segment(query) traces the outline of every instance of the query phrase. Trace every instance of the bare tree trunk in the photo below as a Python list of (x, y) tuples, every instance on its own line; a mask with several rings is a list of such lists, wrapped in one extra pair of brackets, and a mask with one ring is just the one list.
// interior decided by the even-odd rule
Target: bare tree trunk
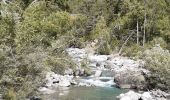
[(145, 46), (146, 38), (146, 0), (144, 0), (145, 11), (144, 20), (144, 28), (143, 41), (143, 48)]
[(130, 38), (133, 34), (133, 32), (132, 32), (123, 44), (120, 50), (119, 51), (118, 55), (120, 55), (121, 54), (124, 47), (127, 43)]
[(138, 19), (137, 20), (137, 45), (139, 45), (139, 30)]

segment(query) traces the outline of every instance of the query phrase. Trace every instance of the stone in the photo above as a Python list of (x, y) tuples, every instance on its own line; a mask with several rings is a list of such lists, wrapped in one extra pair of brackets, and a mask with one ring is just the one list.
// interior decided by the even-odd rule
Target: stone
[(93, 86), (87, 83), (80, 82), (78, 85), (79, 86), (83, 86), (88, 87)]
[(128, 71), (122, 71), (118, 73), (117, 72), (114, 78), (114, 80), (118, 87), (128, 89), (128, 88), (132, 88), (133, 90), (133, 88), (137, 89), (135, 88), (140, 89), (144, 89), (145, 85), (145, 79), (141, 72), (139, 71), (130, 71), (126, 70)]
[(130, 90), (130, 91), (124, 94), (121, 94), (117, 97), (121, 99), (119, 100), (139, 100), (139, 99), (141, 95), (137, 93), (135, 93), (135, 92)]
[(67, 75), (73, 75), (73, 70), (72, 69), (68, 69), (66, 70), (65, 70), (64, 74)]
[(148, 92), (144, 92), (141, 97), (143, 100), (151, 100), (152, 98), (151, 94)]
[(76, 70), (74, 73), (74, 76), (79, 76), (80, 74), (80, 70)]
[(98, 70), (96, 71), (94, 76), (96, 77), (100, 77), (102, 73), (102, 71), (100, 70)]
[(119, 100), (131, 100), (131, 98), (127, 96), (123, 97)]
[(54, 90), (49, 89), (45, 87), (41, 87), (37, 90), (43, 94), (51, 94), (55, 92)]
[(71, 85), (77, 85), (78, 83), (74, 80), (72, 80), (70, 81)]
[(69, 87), (71, 84), (69, 80), (65, 78), (61, 79), (59, 82), (59, 86), (64, 87)]

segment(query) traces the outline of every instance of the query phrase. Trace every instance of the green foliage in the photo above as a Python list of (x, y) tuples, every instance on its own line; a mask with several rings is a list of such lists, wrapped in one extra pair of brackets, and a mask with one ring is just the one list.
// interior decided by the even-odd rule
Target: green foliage
[(166, 49), (167, 47), (167, 43), (162, 39), (164, 38), (158, 37), (156, 38), (154, 38), (150, 43), (151, 46), (152, 44), (152, 47), (158, 44), (163, 48)]
[[(159, 43), (161, 47), (166, 48), (170, 51), (170, 17), (169, 10), (170, 12), (169, 2), (166, 0), (151, 0), (145, 4), (143, 0), (33, 0), (9, 0), (12, 1), (6, 4), (1, 2), (0, 8), (1, 12), (0, 17), (0, 88), (1, 86), (0, 92), (5, 93), (8, 100), (19, 99), (23, 100), (29, 95), (35, 94), (33, 91), (41, 84), (44, 71), (51, 70), (61, 74), (63, 73), (65, 69), (70, 68), (74, 69), (75, 64), (73, 63), (65, 52), (65, 49), (69, 47), (76, 47), (81, 48), (87, 46), (84, 44), (95, 40), (99, 41), (96, 46), (97, 48), (96, 52), (100, 54), (110, 54), (122, 45), (129, 35), (130, 32), (137, 33), (137, 20), (139, 24), (139, 45), (136, 45), (136, 33), (131, 37), (128, 42), (125, 49), (123, 51), (126, 56), (139, 56), (146, 61), (146, 66), (153, 74), (152, 79), (151, 77), (149, 83), (156, 87), (163, 86), (169, 89), (169, 75), (170, 77), (169, 68), (169, 53), (162, 49), (156, 49), (146, 50), (143, 55), (142, 52), (147, 48), (149, 48)], [(141, 48), (141, 44), (143, 39), (144, 25), (144, 13), (147, 19), (146, 26), (146, 37), (147, 43), (146, 47)], [(85, 72), (90, 73), (88, 67), (84, 64)]]
[(131, 57), (135, 57), (139, 55), (139, 53), (144, 51), (144, 48), (136, 44), (132, 45), (128, 47), (125, 48), (124, 51), (123, 51), (126, 56)]
[(146, 68), (150, 70), (152, 74), (149, 79), (149, 84), (150, 88), (159, 88), (167, 90), (168, 89), (169, 91), (170, 87), (170, 65), (169, 67), (170, 63), (170, 54), (168, 50), (163, 50), (160, 46), (156, 46), (149, 50), (145, 50), (142, 56), (142, 57), (144, 60), (146, 64), (145, 65)]
[(108, 38), (110, 38), (109, 34), (110, 36), (110, 31), (106, 24), (106, 22), (104, 18), (105, 17), (100, 16), (102, 17), (99, 17), (99, 19), (95, 26), (95, 27), (90, 34), (90, 36), (89, 36), (92, 40), (97, 39), (107, 40), (105, 39), (111, 40)]
[(103, 42), (105, 43), (101, 43), (97, 49), (98, 50), (96, 50), (98, 54), (105, 55), (109, 55), (111, 52), (112, 51), (110, 45), (109, 46), (108, 42)]
[(16, 98), (16, 94), (14, 93), (14, 89), (12, 88), (8, 90), (4, 97), (5, 100), (18, 100)]
[(50, 12), (50, 10), (46, 7), (45, 2), (38, 2), (34, 4), (33, 4), (28, 7), (24, 13), (23, 18), (24, 16), (24, 21), (23, 21), (18, 25), (16, 37), (16, 43), (18, 44), (18, 48), (22, 49), (23, 48), (28, 46), (31, 45), (38, 46), (36, 45), (46, 46), (44, 47), (49, 46), (51, 45), (51, 41), (56, 39), (60, 37), (58, 36), (65, 35), (70, 28), (70, 17), (68, 13), (60, 11), (54, 12)]

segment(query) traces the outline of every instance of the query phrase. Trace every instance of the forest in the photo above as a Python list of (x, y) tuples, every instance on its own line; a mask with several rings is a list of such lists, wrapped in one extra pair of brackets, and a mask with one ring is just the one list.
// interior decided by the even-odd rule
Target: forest
[[(152, 75), (149, 77), (148, 82), (149, 89), (154, 89), (156, 88), (168, 92), (170, 91), (170, 52), (169, 54), (170, 46), (170, 0), (1, 0), (0, 9), (0, 92), (5, 100), (23, 100), (31, 95), (35, 94), (35, 89), (42, 84), (45, 71), (52, 71), (59, 74), (63, 74), (65, 69), (70, 68), (74, 70), (75, 63), (71, 59), (65, 51), (68, 48), (84, 48), (89, 44), (95, 42), (95, 54), (105, 55), (116, 54), (120, 56), (125, 56), (134, 59), (141, 59), (145, 61), (145, 68), (151, 71)], [(157, 46), (157, 50), (153, 48)], [(86, 68), (86, 69), (88, 73), (88, 68)]]

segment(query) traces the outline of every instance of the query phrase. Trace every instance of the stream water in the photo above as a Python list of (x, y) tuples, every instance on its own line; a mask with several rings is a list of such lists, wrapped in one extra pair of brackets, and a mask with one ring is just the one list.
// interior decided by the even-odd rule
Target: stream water
[(67, 88), (64, 88), (60, 89), (60, 93), (58, 92), (52, 93), (54, 94), (47, 95), (43, 95), (43, 100), (119, 100), (115, 97), (117, 96), (123, 92), (126, 92), (126, 90), (122, 90), (114, 87), (71, 87)]
[(127, 92), (127, 90), (124, 90), (114, 87), (115, 84), (112, 76), (112, 72), (108, 70), (106, 71), (101, 71), (103, 72), (101, 76), (96, 79), (96, 78), (92, 76), (88, 77), (85, 77), (77, 79), (80, 82), (87, 83), (89, 83), (96, 86), (94, 87), (95, 86), (90, 87), (80, 86), (63, 87), (59, 87), (57, 88), (57, 92), (54, 93), (49, 95), (42, 95), (43, 100), (119, 100), (115, 97), (124, 92)]

